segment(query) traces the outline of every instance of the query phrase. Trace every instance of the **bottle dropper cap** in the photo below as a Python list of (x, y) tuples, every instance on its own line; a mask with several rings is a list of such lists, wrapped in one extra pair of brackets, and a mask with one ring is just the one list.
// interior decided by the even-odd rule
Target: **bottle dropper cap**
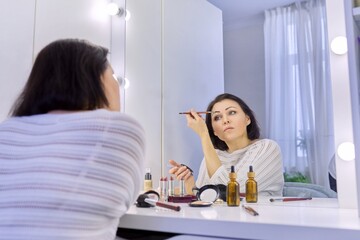
[(249, 172), (247, 173), (248, 177), (250, 177), (254, 178), (255, 177), (255, 173), (253, 172), (253, 168), (250, 164), (249, 168)]
[(229, 175), (229, 178), (236, 178), (237, 176), (235, 172), (235, 170), (234, 166), (231, 166), (231, 171)]
[(150, 168), (146, 168), (145, 180), (151, 180), (152, 177), (150, 172)]

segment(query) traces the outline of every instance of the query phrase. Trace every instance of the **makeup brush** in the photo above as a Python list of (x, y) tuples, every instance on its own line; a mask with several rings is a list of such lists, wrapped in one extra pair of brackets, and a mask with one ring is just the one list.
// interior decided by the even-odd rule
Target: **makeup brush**
[(179, 206), (171, 205), (166, 203), (160, 202), (154, 199), (146, 198), (144, 200), (145, 202), (155, 206), (161, 207), (169, 209), (176, 211), (180, 211), (181, 209), (181, 207)]
[[(202, 111), (198, 112), (195, 113), (199, 114), (210, 114), (217, 113), (220, 111)], [(191, 112), (179, 112), (179, 114), (190, 114), (191, 116)]]

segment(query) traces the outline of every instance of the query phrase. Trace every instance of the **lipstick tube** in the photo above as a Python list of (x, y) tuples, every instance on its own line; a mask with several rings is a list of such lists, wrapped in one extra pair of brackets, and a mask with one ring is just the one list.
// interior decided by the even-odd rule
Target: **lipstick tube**
[(185, 186), (184, 179), (181, 179), (179, 182), (179, 194), (180, 196), (184, 196), (186, 195)]
[(174, 184), (174, 180), (172, 176), (171, 176), (168, 182), (168, 196), (173, 196), (175, 195)]
[(160, 179), (160, 200), (163, 201), (167, 201), (168, 195), (168, 182), (167, 177), (165, 177)]

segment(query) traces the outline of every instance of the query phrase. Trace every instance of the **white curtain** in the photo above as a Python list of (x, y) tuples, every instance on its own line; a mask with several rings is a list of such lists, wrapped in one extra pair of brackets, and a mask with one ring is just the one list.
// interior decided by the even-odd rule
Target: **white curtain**
[(267, 137), (273, 139), (279, 143), (283, 155), (285, 172), (300, 172), (309, 177), (312, 183), (329, 187), (328, 174), (329, 163), (334, 153), (334, 145), (332, 107), (331, 84), (329, 65), (328, 46), (326, 24), (325, 0), (312, 0), (305, 2), (298, 2), (288, 6), (265, 11), (265, 22), (264, 26), (265, 44), (266, 90), (266, 101)]

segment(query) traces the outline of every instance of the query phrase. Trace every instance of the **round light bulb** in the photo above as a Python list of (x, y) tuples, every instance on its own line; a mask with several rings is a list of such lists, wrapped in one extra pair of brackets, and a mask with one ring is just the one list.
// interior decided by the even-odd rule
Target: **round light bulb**
[(335, 37), (331, 42), (331, 49), (334, 53), (338, 55), (342, 55), (346, 53), (347, 53), (348, 49), (347, 48), (347, 38), (343, 36), (337, 36), (339, 37)]
[(124, 78), (124, 89), (128, 89), (130, 85), (130, 81), (126, 78)]
[(131, 12), (130, 11), (126, 9), (125, 12), (125, 21), (128, 21), (131, 17)]
[(355, 159), (355, 151), (354, 144), (351, 142), (344, 142), (340, 144), (337, 149), (337, 153), (340, 158), (346, 161), (350, 161)]
[(107, 13), (112, 16), (114, 16), (120, 13), (120, 11), (119, 6), (115, 3), (112, 2), (108, 4), (107, 7)]

